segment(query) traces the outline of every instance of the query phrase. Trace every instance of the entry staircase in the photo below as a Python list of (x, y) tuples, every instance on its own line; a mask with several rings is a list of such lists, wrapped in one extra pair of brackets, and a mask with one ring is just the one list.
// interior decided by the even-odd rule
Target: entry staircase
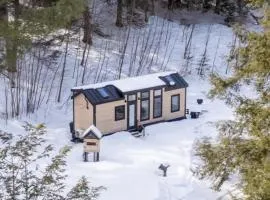
[(131, 130), (128, 132), (132, 133), (130, 134), (136, 138), (140, 138), (145, 136), (145, 128), (146, 127), (142, 126), (141, 127), (135, 130)]

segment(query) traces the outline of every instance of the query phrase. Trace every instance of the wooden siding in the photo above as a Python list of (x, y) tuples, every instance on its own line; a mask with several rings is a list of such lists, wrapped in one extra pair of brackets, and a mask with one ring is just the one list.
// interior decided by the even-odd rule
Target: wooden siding
[[(104, 134), (125, 130), (127, 129), (127, 108), (125, 100), (119, 100), (121, 101), (109, 102), (111, 103), (100, 104), (96, 106), (96, 127)], [(123, 120), (115, 121), (115, 106), (125, 105), (125, 117)]]
[(91, 103), (87, 100), (83, 94), (79, 94), (81, 95), (76, 96), (74, 100), (74, 122), (75, 122), (74, 126), (75, 130), (79, 130), (80, 129), (85, 130), (90, 127), (89, 126), (93, 124), (93, 107)]
[[(170, 120), (182, 117), (186, 116), (185, 115), (185, 89), (183, 88), (180, 89), (168, 91), (162, 91), (164, 92), (163, 99), (164, 97), (163, 106), (163, 116), (164, 120)], [(176, 112), (171, 113), (171, 96), (174, 95), (178, 95), (176, 94), (180, 94), (180, 110)]]
[[(84, 139), (84, 152), (99, 152), (100, 150), (100, 141), (96, 139)], [(92, 143), (96, 143), (96, 146), (92, 145), (87, 145), (88, 142)]]

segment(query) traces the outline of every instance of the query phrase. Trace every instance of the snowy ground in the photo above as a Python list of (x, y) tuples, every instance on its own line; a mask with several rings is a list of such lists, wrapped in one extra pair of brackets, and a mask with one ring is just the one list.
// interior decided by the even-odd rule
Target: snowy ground
[[(69, 180), (72, 184), (75, 178), (86, 175), (93, 184), (106, 186), (107, 190), (101, 195), (101, 200), (175, 200), (179, 199), (192, 200), (204, 200), (216, 199), (222, 196), (226, 190), (220, 193), (216, 193), (210, 190), (208, 183), (200, 181), (193, 177), (190, 169), (195, 160), (192, 154), (192, 148), (195, 140), (204, 136), (212, 136), (216, 135), (216, 130), (212, 122), (225, 119), (229, 119), (233, 118), (231, 110), (220, 101), (212, 101), (205, 99), (205, 93), (209, 86), (203, 81), (189, 80), (190, 86), (188, 90), (188, 108), (195, 107), (209, 111), (203, 114), (200, 119), (189, 119), (180, 121), (156, 124), (146, 128), (147, 137), (139, 139), (133, 137), (127, 132), (117, 133), (111, 136), (103, 138), (101, 144), (101, 162), (97, 163), (84, 163), (82, 160), (82, 144), (73, 145), (73, 149), (71, 154), (68, 159), (68, 166)], [(55, 135), (57, 135), (63, 146), (67, 142), (62, 140), (67, 133), (60, 129), (56, 129), (51, 133), (52, 137), (52, 143), (56, 141)], [(162, 163), (167, 163), (171, 165), (169, 169), (167, 178), (161, 177), (158, 167)], [(202, 105), (197, 107), (196, 98), (203, 98), (206, 102)]]
[[(72, 187), (81, 176), (86, 176), (91, 183), (96, 186), (104, 186), (108, 189), (102, 193), (100, 200), (180, 200), (213, 200), (224, 196), (227, 192), (226, 186), (222, 192), (213, 192), (210, 188), (209, 182), (199, 180), (192, 175), (191, 168), (197, 160), (193, 155), (193, 146), (195, 141), (204, 136), (216, 136), (216, 130), (213, 122), (220, 120), (233, 118), (233, 113), (222, 101), (216, 100), (213, 101), (206, 99), (205, 95), (209, 90), (210, 86), (206, 80), (195, 80), (195, 78), (187, 78), (190, 85), (188, 89), (187, 107), (191, 109), (208, 110), (198, 119), (189, 119), (173, 122), (167, 122), (149, 126), (146, 129), (146, 138), (134, 138), (129, 132), (122, 132), (103, 138), (101, 142), (101, 161), (97, 163), (89, 162), (83, 162), (82, 155), (83, 148), (82, 144), (74, 144), (70, 142), (70, 134), (67, 127), (69, 116), (64, 116), (57, 112), (51, 116), (51, 121), (47, 123), (48, 131), (47, 140), (57, 148), (69, 145), (73, 147), (71, 152), (67, 159), (68, 187)], [(20, 126), (21, 122), (14, 120), (8, 122), (7, 127), (1, 120), (1, 128), (17, 133), (21, 132)], [(168, 177), (162, 177), (158, 167), (162, 163), (166, 163), (171, 165), (168, 171)], [(204, 98), (204, 103), (199, 106), (196, 101), (197, 98)]]

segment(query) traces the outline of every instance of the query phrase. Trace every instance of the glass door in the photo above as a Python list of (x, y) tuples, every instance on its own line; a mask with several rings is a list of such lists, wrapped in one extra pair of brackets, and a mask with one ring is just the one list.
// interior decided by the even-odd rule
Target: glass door
[(128, 98), (128, 117), (127, 124), (128, 122), (128, 127), (129, 131), (131, 129), (136, 129), (137, 124), (136, 123), (136, 107), (137, 109), (136, 102), (136, 95), (129, 95)]
[(129, 128), (132, 127), (136, 126), (135, 125), (135, 104), (130, 104), (129, 107)]

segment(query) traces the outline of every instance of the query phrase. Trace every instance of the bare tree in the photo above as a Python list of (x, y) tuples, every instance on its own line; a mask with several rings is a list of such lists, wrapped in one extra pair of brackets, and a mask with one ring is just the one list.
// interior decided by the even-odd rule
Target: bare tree
[(92, 4), (92, 0), (86, 0), (86, 4), (84, 14), (83, 12), (84, 23), (84, 27), (83, 25), (84, 31), (83, 42), (88, 44), (91, 45), (92, 45), (92, 27), (91, 22), (92, 18), (89, 6), (93, 5)]
[(116, 26), (121, 27), (123, 27), (123, 21), (122, 17), (123, 13), (123, 0), (117, 0), (117, 13)]

